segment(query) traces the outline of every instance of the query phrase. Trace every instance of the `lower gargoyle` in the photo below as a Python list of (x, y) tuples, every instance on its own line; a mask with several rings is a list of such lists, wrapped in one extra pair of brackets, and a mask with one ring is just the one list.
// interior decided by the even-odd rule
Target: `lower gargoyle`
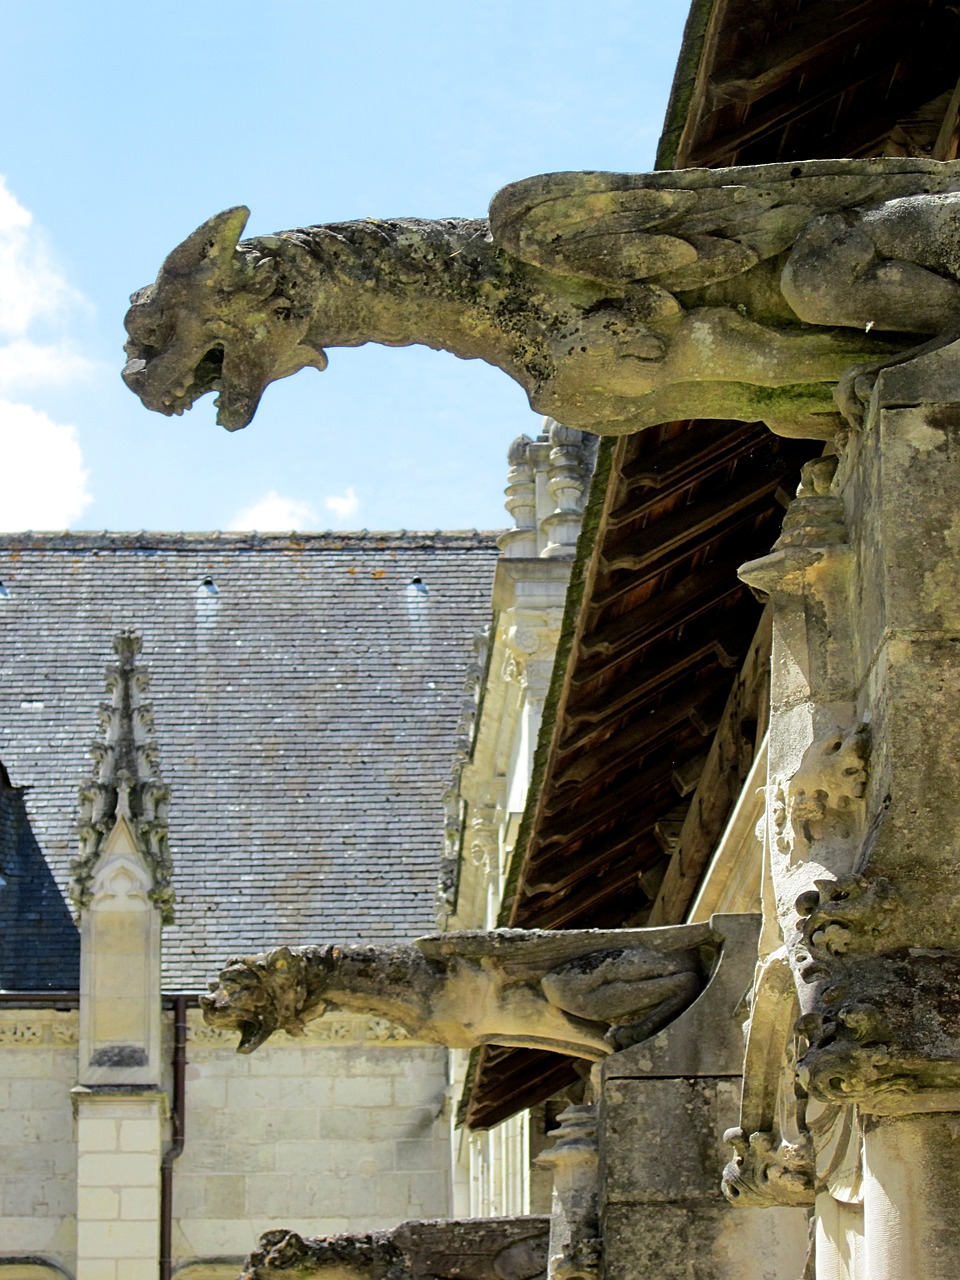
[(477, 1280), (543, 1280), (547, 1265), (549, 1219), (542, 1217), (436, 1221), (410, 1221), (391, 1230), (363, 1234), (305, 1238), (290, 1230), (273, 1230), (262, 1235), (259, 1246), (247, 1260), (239, 1280), (321, 1280)]
[(306, 1023), (333, 1009), (386, 1017), (420, 1039), (462, 1049), (488, 1044), (548, 1049), (595, 1061), (653, 1034), (690, 1004), (701, 990), (721, 944), (707, 924), (652, 929), (553, 931), (498, 930), (434, 935), (405, 946), (334, 946), (282, 947), (260, 955), (231, 959), (201, 1003), (206, 1021), (213, 1027), (240, 1031), (239, 1052), (253, 1052), (277, 1029), (300, 1035)]

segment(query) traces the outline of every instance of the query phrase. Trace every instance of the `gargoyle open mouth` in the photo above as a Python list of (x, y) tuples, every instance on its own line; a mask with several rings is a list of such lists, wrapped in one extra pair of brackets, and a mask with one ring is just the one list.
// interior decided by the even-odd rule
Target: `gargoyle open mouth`
[(188, 409), (202, 396), (212, 391), (220, 391), (222, 386), (221, 382), (224, 360), (224, 349), (222, 344), (216, 344), (209, 349), (198, 363), (189, 384), (178, 386), (162, 397), (162, 413), (179, 416)]
[(244, 1021), (239, 1023), (238, 1028), (241, 1037), (236, 1052), (245, 1054), (254, 1052), (258, 1048), (266, 1041), (276, 1028), (262, 1019), (254, 1021)]
[(231, 1004), (237, 992), (227, 992), (220, 984), (211, 983), (212, 994), (201, 996), (200, 1003), (206, 1023), (223, 1031), (238, 1031), (241, 1037), (236, 1052), (247, 1054), (253, 1052), (263, 1044), (277, 1028), (276, 1017), (265, 1016), (248, 1009), (241, 1012)]

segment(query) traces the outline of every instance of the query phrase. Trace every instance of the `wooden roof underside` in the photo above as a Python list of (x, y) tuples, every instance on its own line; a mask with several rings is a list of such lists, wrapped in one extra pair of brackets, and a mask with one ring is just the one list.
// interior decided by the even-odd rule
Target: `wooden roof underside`
[[(739, 563), (767, 551), (779, 532), (784, 500), (795, 490), (799, 465), (823, 446), (775, 438), (763, 424), (697, 421), (667, 424), (602, 446), (610, 477), (590, 501), (595, 532), (578, 557), (571, 601), (582, 583), (579, 611), (559, 655), (531, 790), (499, 923), (519, 928), (611, 927), (682, 920), (697, 880), (676, 877), (676, 839), (724, 709), (735, 701), (737, 676), (758, 624), (759, 607), (735, 576)], [(947, 4), (925, 0), (771, 0), (704, 0), (691, 11), (658, 160), (660, 167), (713, 166), (835, 156), (924, 154), (953, 159), (957, 152), (960, 18)], [(574, 1062), (549, 1052), (488, 1047), (475, 1052), (459, 1116), (470, 1128), (487, 1128), (577, 1081)], [(702, 801), (701, 845), (718, 838), (755, 748), (750, 711), (739, 705), (730, 725), (725, 785)], [(661, 884), (673, 873), (673, 890), (665, 903)]]

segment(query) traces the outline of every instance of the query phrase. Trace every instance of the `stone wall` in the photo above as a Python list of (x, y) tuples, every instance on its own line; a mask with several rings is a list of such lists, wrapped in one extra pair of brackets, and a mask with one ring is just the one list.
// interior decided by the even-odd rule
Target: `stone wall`
[(307, 1036), (295, 1040), (281, 1034), (249, 1057), (234, 1053), (234, 1038), (209, 1030), (191, 1010), (188, 1045), (186, 1147), (174, 1171), (174, 1254), (177, 1259), (245, 1254), (264, 1230), (283, 1225), (313, 1235), (391, 1226), (405, 1219), (441, 1217), (449, 1213), (449, 1144), (446, 1121), (446, 1050), (412, 1042), (386, 1021), (333, 1014), (309, 1026)]
[[(234, 1053), (234, 1038), (210, 1031), (193, 1009), (189, 1015), (185, 1151), (174, 1167), (174, 1258), (177, 1266), (202, 1258), (240, 1258), (255, 1244), (260, 1232), (285, 1225), (313, 1235), (388, 1227), (406, 1219), (443, 1217), (451, 1212), (446, 1050), (414, 1042), (383, 1020), (333, 1015), (313, 1024), (302, 1040), (279, 1036), (249, 1057)], [(70, 1091), (77, 1077), (77, 1013), (0, 1009), (0, 1275), (4, 1259), (31, 1256), (60, 1264), (71, 1276), (76, 1272), (77, 1138)], [(170, 1062), (171, 1016), (166, 1013), (164, 1057)]]
[(76, 1245), (76, 1151), (70, 1091), (76, 1080), (78, 1028), (77, 1012), (0, 1009), (0, 1261), (9, 1256), (39, 1255), (72, 1266)]

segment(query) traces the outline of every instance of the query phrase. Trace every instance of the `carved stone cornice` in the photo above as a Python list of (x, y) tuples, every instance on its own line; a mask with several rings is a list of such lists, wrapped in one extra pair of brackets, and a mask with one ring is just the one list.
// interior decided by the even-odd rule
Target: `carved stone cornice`
[(169, 792), (160, 775), (152, 709), (147, 697), (149, 678), (147, 669), (136, 661), (143, 645), (140, 636), (130, 629), (117, 634), (113, 645), (118, 661), (106, 668), (105, 687), (110, 699), (100, 704), (101, 738), (93, 743), (94, 771), (79, 789), (79, 854), (71, 863), (71, 897), (79, 912), (90, 905), (96, 868), (106, 841), (118, 823), (123, 821), (132, 834), (153, 878), (148, 894), (160, 912), (164, 923), (172, 922), (174, 894), (171, 882), (172, 865), (169, 851), (167, 817)]
[(78, 1014), (75, 1010), (65, 1011), (49, 1009), (7, 1009), (0, 1010), (0, 1047), (7, 1049), (21, 1048), (25, 1050), (76, 1046), (79, 1038)]

